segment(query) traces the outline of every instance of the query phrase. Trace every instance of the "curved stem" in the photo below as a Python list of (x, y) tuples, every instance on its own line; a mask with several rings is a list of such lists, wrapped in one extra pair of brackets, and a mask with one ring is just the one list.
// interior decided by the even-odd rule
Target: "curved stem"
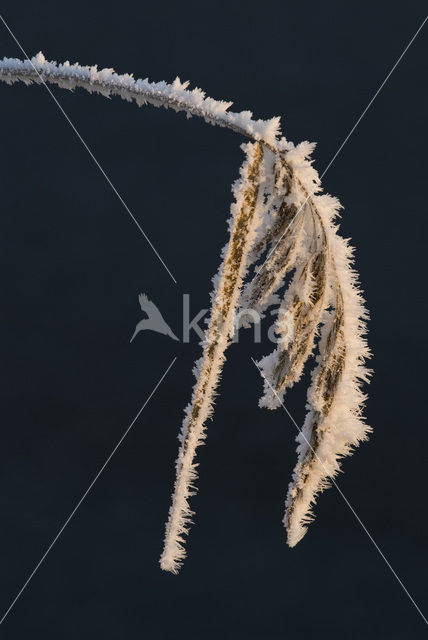
[(254, 141), (260, 142), (272, 151), (277, 152), (276, 145), (280, 124), (280, 118), (273, 118), (269, 120), (253, 120), (251, 112), (247, 111), (239, 113), (227, 111), (232, 103), (211, 99), (200, 89), (187, 90), (188, 82), (183, 83), (177, 78), (171, 85), (163, 81), (157, 83), (151, 82), (147, 79), (135, 79), (129, 74), (118, 75), (113, 69), (98, 70), (97, 66), (82, 66), (77, 63), (71, 65), (68, 61), (62, 64), (47, 61), (41, 52), (31, 59), (22, 60), (4, 57), (0, 62), (0, 80), (10, 83), (17, 81), (56, 84), (63, 88), (73, 89), (79, 86), (91, 92), (98, 92), (106, 96), (117, 95), (128, 101), (135, 100), (139, 106), (146, 103), (185, 112), (189, 117), (193, 116), (200, 117), (210, 124), (228, 128)]
[[(227, 128), (251, 140), (259, 142), (280, 158), (289, 176), (293, 173), (291, 168), (278, 149), (278, 138), (280, 131), (280, 119), (276, 117), (266, 120), (253, 120), (251, 111), (239, 112), (228, 111), (232, 103), (212, 99), (199, 89), (188, 90), (188, 82), (181, 83), (178, 77), (171, 85), (163, 81), (157, 83), (144, 79), (135, 80), (132, 74), (118, 74), (108, 68), (98, 70), (97, 66), (82, 66), (78, 64), (48, 62), (41, 52), (31, 59), (23, 60), (4, 57), (0, 62), (0, 80), (9, 84), (20, 81), (28, 84), (34, 82), (38, 84), (50, 83), (71, 90), (77, 87), (83, 88), (90, 92), (97, 92), (107, 97), (116, 95), (127, 101), (134, 100), (140, 106), (146, 103), (185, 112), (188, 117), (195, 116), (201, 118), (211, 125)], [(316, 211), (316, 206), (311, 196), (298, 177), (294, 177)]]

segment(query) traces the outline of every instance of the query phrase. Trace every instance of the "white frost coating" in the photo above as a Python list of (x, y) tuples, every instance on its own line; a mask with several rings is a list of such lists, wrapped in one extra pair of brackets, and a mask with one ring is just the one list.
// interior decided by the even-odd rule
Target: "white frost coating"
[[(338, 226), (335, 222), (340, 206), (338, 200), (320, 192), (320, 181), (308, 158), (314, 147), (306, 142), (294, 147), (289, 142), (283, 159), (291, 168), (293, 177), (289, 199), (294, 195), (296, 203), (306, 202), (299, 215), (304, 218), (305, 237), (293, 266), (297, 270), (285, 294), (281, 309), (289, 315), (279, 315), (276, 330), (279, 335), (290, 331), (290, 318), (296, 322), (291, 332), (293, 339), (290, 345), (285, 336), (276, 350), (259, 363), (265, 378), (265, 391), (260, 404), (272, 409), (280, 406), (285, 389), (299, 379), (305, 361), (312, 351), (316, 334), (315, 327), (323, 326), (318, 347), (317, 365), (312, 375), (312, 383), (308, 391), (308, 412), (302, 431), (298, 436), (298, 460), (288, 492), (284, 522), (287, 530), (289, 546), (293, 547), (304, 535), (313, 517), (312, 508), (318, 493), (329, 486), (329, 482), (339, 471), (341, 458), (352, 453), (352, 449), (365, 439), (371, 430), (364, 422), (362, 410), (366, 396), (361, 390), (362, 382), (368, 382), (370, 372), (364, 364), (370, 353), (365, 340), (367, 313), (353, 266), (353, 250), (346, 240), (337, 235)], [(322, 249), (326, 267), (320, 280), (325, 277), (325, 287), (316, 303), (308, 306), (305, 316), (293, 314), (293, 309), (304, 307), (311, 284), (310, 278), (302, 278), (303, 267), (310, 265), (315, 253)], [(301, 358), (291, 362), (291, 368), (285, 388), (277, 381), (279, 364), (285, 353), (292, 354), (295, 346), (300, 347)], [(298, 344), (306, 334), (311, 338), (307, 343)]]
[(235, 201), (231, 208), (230, 229), (230, 240), (223, 250), (223, 261), (217, 276), (213, 280), (215, 288), (212, 297), (212, 310), (208, 327), (203, 345), (203, 356), (196, 364), (194, 371), (197, 381), (194, 388), (190, 405), (186, 409), (185, 416), (180, 437), (181, 446), (176, 464), (176, 483), (166, 531), (164, 548), (160, 561), (162, 569), (177, 573), (186, 555), (184, 544), (191, 522), (192, 512), (189, 505), (189, 497), (196, 492), (197, 465), (194, 461), (196, 450), (205, 440), (206, 421), (212, 416), (214, 399), (225, 357), (224, 353), (233, 338), (235, 327), (235, 313), (243, 281), (249, 265), (249, 256), (257, 235), (257, 230), (263, 219), (263, 183), (265, 176), (263, 161), (265, 155), (260, 144), (249, 144), (242, 146), (247, 154), (247, 158), (241, 170), (241, 179), (234, 184), (233, 190)]
[[(302, 432), (297, 439), (298, 460), (288, 492), (284, 521), (290, 546), (294, 546), (306, 532), (316, 497), (339, 471), (341, 458), (349, 453), (371, 432), (361, 416), (365, 396), (360, 387), (371, 375), (364, 363), (370, 355), (365, 339), (367, 314), (353, 265), (352, 250), (347, 241), (338, 236), (336, 218), (341, 205), (336, 199), (321, 193), (320, 179), (310, 160), (315, 145), (306, 141), (296, 145), (280, 137), (280, 119), (253, 120), (251, 112), (234, 113), (229, 111), (231, 103), (213, 100), (198, 89), (191, 90), (177, 78), (172, 84), (133, 79), (132, 75), (118, 75), (112, 69), (48, 62), (40, 52), (30, 61), (4, 58), (0, 63), (0, 79), (10, 84), (17, 81), (55, 84), (68, 89), (79, 87), (108, 96), (116, 95), (140, 105), (148, 103), (203, 118), (208, 123), (229, 128), (256, 141), (243, 147), (247, 157), (233, 191), (235, 199), (229, 224), (230, 240), (222, 252), (222, 265), (213, 280), (212, 311), (203, 346), (203, 357), (196, 363), (194, 371), (197, 380), (180, 435), (181, 446), (176, 465), (177, 476), (161, 560), (161, 567), (176, 574), (185, 556), (184, 541), (191, 522), (190, 496), (195, 492), (196, 470), (195, 451), (205, 438), (206, 421), (212, 416), (213, 403), (227, 348), (233, 337), (236, 311), (242, 306), (262, 313), (275, 301), (287, 275), (294, 271), (294, 275), (283, 297), (275, 331), (282, 338), (277, 348), (260, 363), (265, 382), (261, 405), (277, 409), (285, 390), (300, 378), (305, 363), (315, 347), (319, 353), (307, 399), (308, 412)], [(244, 286), (249, 267), (266, 255), (263, 264), (255, 267), (253, 278)]]
[(67, 61), (61, 64), (47, 61), (41, 52), (29, 60), (22, 61), (14, 58), (4, 58), (0, 63), (0, 79), (10, 84), (21, 80), (26, 84), (43, 82), (56, 84), (61, 87), (72, 90), (77, 87), (84, 88), (90, 92), (98, 92), (105, 96), (117, 95), (128, 101), (135, 100), (139, 106), (149, 103), (153, 105), (186, 112), (189, 117), (193, 115), (203, 118), (208, 123), (230, 128), (252, 139), (262, 141), (275, 147), (280, 133), (280, 117), (275, 117), (269, 120), (254, 120), (251, 111), (236, 113), (228, 111), (233, 102), (218, 101), (209, 97), (199, 88), (188, 90), (189, 82), (181, 82), (178, 77), (171, 85), (165, 82), (151, 82), (147, 79), (136, 79), (130, 74), (120, 75), (110, 68), (98, 70), (97, 66), (82, 66), (77, 63), (71, 64)]
[[(308, 412), (302, 432), (298, 437), (298, 460), (289, 489), (286, 504), (286, 512), (284, 520), (288, 531), (288, 543), (291, 547), (295, 546), (306, 533), (308, 524), (313, 520), (312, 508), (318, 493), (329, 486), (329, 479), (334, 478), (340, 470), (340, 459), (352, 453), (353, 448), (367, 438), (372, 429), (364, 423), (361, 412), (366, 396), (361, 389), (361, 384), (369, 380), (370, 372), (363, 363), (370, 355), (364, 336), (366, 332), (365, 320), (368, 316), (359, 287), (357, 276), (352, 267), (352, 256), (353, 250), (345, 240), (337, 235), (335, 227), (330, 224), (326, 225), (331, 254), (334, 258), (334, 265), (337, 278), (336, 287), (340, 287), (340, 291), (343, 297), (343, 333), (338, 346), (344, 345), (345, 353), (343, 370), (335, 392), (332, 404), (327, 412), (323, 412), (323, 399), (316, 389), (316, 381), (323, 364), (322, 355), (318, 356), (318, 364), (312, 375), (312, 384), (308, 391)], [(321, 354), (325, 352), (325, 342), (334, 314), (331, 313), (322, 331), (320, 350)], [(314, 442), (313, 421), (315, 412), (321, 413), (316, 429), (318, 436)]]

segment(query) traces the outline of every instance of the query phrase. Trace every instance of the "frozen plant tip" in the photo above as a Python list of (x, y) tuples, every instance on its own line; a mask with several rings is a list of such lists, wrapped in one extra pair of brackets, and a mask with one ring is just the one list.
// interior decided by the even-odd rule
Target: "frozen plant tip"
[(108, 96), (117, 95), (126, 100), (169, 108), (202, 118), (210, 124), (229, 128), (251, 140), (242, 147), (245, 155), (239, 178), (233, 186), (234, 201), (229, 222), (230, 238), (222, 253), (222, 262), (213, 282), (210, 319), (202, 345), (203, 353), (194, 370), (196, 381), (180, 434), (180, 447), (176, 467), (176, 479), (160, 563), (162, 568), (177, 574), (185, 556), (185, 540), (193, 514), (188, 500), (196, 491), (196, 450), (205, 440), (207, 420), (212, 417), (214, 401), (227, 349), (233, 338), (238, 313), (248, 319), (263, 313), (279, 296), (281, 301), (275, 329), (278, 340), (277, 347), (257, 364), (265, 384), (260, 406), (272, 409), (281, 406), (284, 393), (301, 378), (307, 360), (316, 352), (315, 366), (307, 396), (307, 416), (297, 439), (297, 462), (288, 491), (284, 521), (289, 546), (293, 547), (304, 535), (313, 517), (313, 508), (318, 494), (327, 487), (340, 468), (340, 459), (349, 454), (371, 432), (361, 416), (365, 397), (360, 385), (370, 377), (364, 361), (370, 356), (365, 338), (367, 314), (353, 264), (353, 251), (348, 242), (338, 235), (337, 215), (341, 206), (336, 199), (322, 193), (319, 177), (310, 160), (314, 145), (304, 142), (296, 146), (280, 135), (280, 119), (254, 120), (251, 112), (230, 112), (231, 103), (210, 99), (199, 89), (191, 89), (177, 78), (172, 84), (134, 79), (132, 75), (118, 75), (111, 69), (50, 62), (40, 53), (30, 60), (4, 59), (0, 62), (0, 79), (8, 83), (52, 83), (67, 89), (79, 87)]

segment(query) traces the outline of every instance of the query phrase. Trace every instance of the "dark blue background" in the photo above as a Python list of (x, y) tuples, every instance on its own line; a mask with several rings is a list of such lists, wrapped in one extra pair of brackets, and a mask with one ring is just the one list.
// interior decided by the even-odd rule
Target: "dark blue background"
[[(200, 492), (192, 502), (198, 514), (188, 542), (189, 556), (179, 576), (162, 573), (158, 566), (178, 444), (176, 437), (193, 382), (192, 362), (200, 354), (196, 339), (187, 346), (157, 334), (141, 333), (131, 346), (128, 342), (140, 314), (136, 295), (143, 290), (158, 304), (175, 331), (181, 335), (181, 294), (189, 291), (194, 312), (208, 305), (211, 283), (225, 239), (231, 186), (242, 160), (239, 136), (175, 113), (55, 88), (54, 93), (177, 278), (178, 286), (172, 282), (43, 87), (0, 86), (1, 230), (1, 313), (0, 608), (3, 613), (175, 354), (176, 364), (6, 620), (0, 631), (4, 639), (218, 639), (237, 640), (385, 638), (389, 640), (426, 637), (426, 626), (335, 488), (321, 496), (309, 534), (293, 551), (286, 547), (282, 507), (295, 459), (295, 429), (284, 412), (257, 409), (262, 384), (250, 358), (265, 354), (270, 345), (253, 345), (249, 335), (231, 348), (206, 446), (200, 450)], [(214, 97), (234, 100), (234, 110), (252, 109), (257, 117), (282, 116), (284, 134), (291, 140), (317, 140), (316, 167), (322, 171), (424, 18), (424, 3), (166, 2), (3, 3), (2, 14), (30, 55), (42, 50), (47, 58), (108, 66), (155, 80), (189, 79)], [(326, 176), (324, 184), (345, 206), (342, 230), (357, 246), (357, 264), (371, 313), (370, 334), (374, 373), (366, 414), (375, 434), (344, 465), (338, 483), (417, 602), (427, 613), (426, 474), (426, 195), (426, 29), (421, 33)], [(300, 424), (304, 416), (305, 382), (287, 396), (287, 406)], [(23, 57), (4, 27), (0, 28), (0, 55)]]

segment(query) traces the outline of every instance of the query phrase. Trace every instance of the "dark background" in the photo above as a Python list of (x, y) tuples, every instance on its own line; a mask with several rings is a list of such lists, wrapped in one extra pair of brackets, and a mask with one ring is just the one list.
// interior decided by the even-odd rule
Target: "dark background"
[[(1, 638), (205, 639), (268, 640), (274, 639), (425, 638), (426, 625), (334, 487), (320, 497), (309, 533), (293, 551), (287, 547), (282, 522), (284, 497), (295, 461), (295, 429), (285, 413), (257, 409), (262, 384), (250, 358), (267, 353), (270, 344), (254, 345), (249, 334), (231, 348), (206, 446), (200, 450), (200, 492), (192, 501), (197, 513), (188, 543), (189, 556), (178, 577), (160, 571), (158, 562), (173, 482), (179, 425), (193, 385), (192, 362), (200, 354), (196, 338), (187, 346), (155, 333), (141, 333), (131, 346), (128, 341), (141, 314), (136, 295), (143, 290), (156, 302), (175, 331), (181, 336), (181, 294), (190, 292), (192, 313), (208, 305), (211, 283), (225, 239), (231, 186), (243, 157), (238, 135), (173, 112), (53, 88), (55, 95), (177, 278), (175, 286), (43, 87), (0, 86), (1, 231), (1, 332), (0, 336), (2, 432), (0, 452), (0, 614), (7, 607), (175, 355), (179, 359), (2, 626)], [(42, 50), (47, 58), (107, 66), (154, 80), (188, 79), (214, 97), (234, 100), (234, 110), (252, 109), (257, 117), (282, 116), (283, 131), (290, 140), (317, 140), (316, 165), (321, 173), (424, 18), (424, 3), (166, 2), (76, 2), (61, 6), (57, 2), (2, 4), (2, 14), (30, 55)], [(324, 186), (345, 204), (342, 233), (352, 237), (371, 316), (369, 340), (375, 369), (366, 414), (374, 430), (371, 440), (345, 461), (338, 483), (418, 604), (427, 614), (426, 473), (426, 215), (426, 31), (425, 27), (326, 176)], [(305, 381), (287, 396), (287, 406), (300, 424), (304, 418)], [(23, 57), (3, 25), (0, 29), (0, 55)]]

